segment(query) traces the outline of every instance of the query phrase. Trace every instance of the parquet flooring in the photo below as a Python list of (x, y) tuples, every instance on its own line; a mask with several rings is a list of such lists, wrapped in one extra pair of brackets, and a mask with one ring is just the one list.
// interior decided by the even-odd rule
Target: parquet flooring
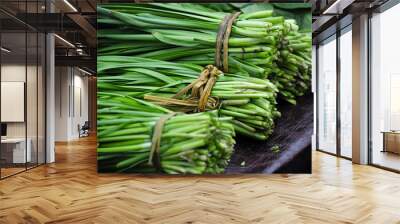
[(3, 178), (3, 176), (5, 177), (21, 172), (25, 170), (25, 167), (21, 168), (17, 167), (19, 168), (9, 167), (5, 167), (7, 168), (0, 168), (1, 170), (1, 174)]
[(96, 164), (95, 141), (93, 137), (84, 140), (65, 144), (58, 144), (56, 152), (57, 163), (40, 167), (7, 179), (0, 181), (0, 223), (120, 223), (169, 223), (173, 224), (186, 223), (313, 223), (368, 223), (375, 224), (400, 223), (400, 175), (368, 166), (352, 165), (351, 162), (318, 152), (313, 152), (313, 175), (253, 175), (214, 177), (170, 177), (109, 174), (96, 174)]

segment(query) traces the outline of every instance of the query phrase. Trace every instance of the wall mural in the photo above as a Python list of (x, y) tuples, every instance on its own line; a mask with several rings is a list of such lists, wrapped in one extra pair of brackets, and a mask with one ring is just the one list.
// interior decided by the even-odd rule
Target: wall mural
[(150, 3), (146, 4), (124, 3), (98, 4), (98, 55), (97, 59), (98, 89), (98, 172), (157, 173), (174, 174), (270, 173), (281, 172), (309, 173), (311, 165), (311, 137), (313, 130), (313, 101), (310, 88), (311, 83), (311, 6), (307, 3), (219, 3), (207, 4), (185, 3)]

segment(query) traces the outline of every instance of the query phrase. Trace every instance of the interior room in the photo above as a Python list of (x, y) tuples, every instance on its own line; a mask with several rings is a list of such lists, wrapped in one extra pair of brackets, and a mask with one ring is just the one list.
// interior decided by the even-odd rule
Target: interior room
[[(400, 6), (396, 5), (390, 8), (370, 12), (368, 35), (369, 40), (366, 44), (367, 50), (366, 54), (371, 56), (366, 60), (369, 81), (364, 86), (367, 95), (365, 99), (367, 113), (365, 114), (367, 123), (365, 137), (370, 143), (368, 147), (369, 152), (364, 159), (371, 165), (394, 171), (399, 171), (398, 134), (398, 101), (396, 97), (398, 89), (398, 81), (396, 76), (397, 66), (394, 55), (397, 46), (394, 42), (398, 34), (389, 28), (397, 18)], [(353, 155), (352, 148), (352, 124), (354, 115), (352, 111), (354, 95), (353, 82), (363, 81), (351, 76), (354, 71), (351, 62), (355, 56), (352, 52), (355, 41), (352, 37), (352, 23), (348, 21), (348, 18), (344, 17), (339, 27), (329, 32), (329, 28), (321, 33), (320, 38), (314, 40), (316, 48), (318, 89), (317, 115), (318, 119), (317, 140), (317, 150), (333, 154), (346, 159), (352, 160)], [(390, 35), (386, 34), (391, 31)]]
[[(45, 105), (44, 101), (45, 97), (45, 76), (44, 72), (45, 60), (45, 38), (44, 34), (40, 33), (32, 27), (17, 25), (11, 30), (2, 29), (1, 38), (2, 49), (1, 54), (1, 138), (1, 169), (2, 177), (6, 177), (35, 167), (45, 162)], [(9, 19), (7, 14), (1, 13), (2, 19)]]
[[(0, 5), (0, 121), (1, 128), (0, 161), (0, 223), (298, 223), (400, 223), (400, 112), (400, 64), (398, 59), (400, 32), (397, 28), (400, 17), (400, 3), (396, 0), (300, 0), (286, 1), (278, 8), (282, 1), (211, 1), (192, 2), (188, 7), (179, 4), (163, 8), (157, 4), (137, 5), (164, 1), (94, 0), (1, 0)], [(173, 113), (159, 104), (146, 111), (131, 111), (133, 106), (145, 107), (151, 104), (144, 100), (112, 102), (102, 100), (119, 96), (128, 88), (136, 98), (138, 89), (142, 88), (149, 92), (162, 87), (145, 86), (167, 80), (167, 92), (175, 88), (174, 72), (161, 73), (185, 60), (180, 58), (165, 62), (165, 66), (148, 72), (150, 78), (138, 81), (133, 77), (145, 69), (112, 70), (115, 79), (103, 75), (105, 70), (116, 67), (149, 65), (148, 60), (142, 63), (121, 57), (108, 67), (101, 64), (112, 51), (127, 55), (147, 49), (157, 49), (161, 52), (173, 44), (191, 47), (193, 36), (163, 38), (155, 34), (118, 36), (106, 32), (119, 30), (137, 32), (152, 30), (147, 28), (131, 28), (156, 21), (156, 34), (168, 21), (151, 19), (151, 12), (161, 17), (167, 15), (170, 10), (176, 10), (174, 24), (183, 25), (185, 16), (205, 20), (196, 29), (201, 29), (210, 21), (214, 23), (210, 27), (224, 27), (214, 19), (227, 10), (238, 10), (245, 15), (245, 6), (255, 12), (256, 21), (239, 23), (232, 20), (232, 35), (251, 24), (252, 45), (258, 36), (267, 32), (255, 32), (261, 27), (268, 29), (280, 29), (273, 25), (289, 14), (286, 10), (311, 11), (308, 18), (311, 23), (301, 33), (310, 37), (310, 68), (304, 73), (312, 75), (306, 94), (297, 98), (296, 104), (282, 103), (281, 90), (288, 86), (276, 88), (281, 117), (277, 119), (271, 135), (263, 144), (234, 135), (235, 147), (243, 149), (225, 161), (230, 164), (218, 174), (197, 175), (192, 173), (169, 175), (160, 171), (160, 150), (169, 145), (154, 137), (156, 128), (138, 133), (136, 128), (146, 130), (152, 125), (162, 128), (171, 117), (162, 116), (157, 121), (147, 118), (165, 111), (173, 117), (184, 113)], [(204, 60), (203, 51), (215, 58), (215, 46), (210, 43), (210, 49), (195, 48), (179, 54), (190, 55), (185, 68), (199, 68), (189, 63)], [(248, 67), (251, 62), (264, 63), (253, 58), (263, 54), (257, 51), (245, 58), (246, 47), (238, 47), (226, 54), (239, 55)], [(111, 167), (104, 160), (116, 161), (123, 156), (110, 154), (109, 147), (129, 158), (112, 167), (128, 166), (114, 172), (102, 172), (102, 166)], [(191, 133), (173, 133), (168, 136), (203, 138), (204, 134), (198, 134), (203, 124), (185, 125)], [(204, 165), (211, 154), (176, 154), (169, 157), (182, 159), (202, 158), (196, 163)], [(135, 156), (147, 152), (141, 162), (155, 167), (140, 166), (140, 173), (121, 173), (137, 165)], [(114, 115), (122, 112), (132, 115), (131, 119), (139, 124), (120, 124)], [(277, 58), (295, 50), (293, 46), (267, 59), (282, 64)], [(301, 19), (295, 17), (288, 19), (290, 29), (297, 30)], [(259, 127), (261, 117), (253, 113), (249, 122)], [(199, 9), (212, 11), (194, 16), (186, 11)], [(181, 170), (178, 162), (170, 162), (171, 173)], [(107, 7), (107, 3), (127, 3), (135, 8), (112, 5)], [(115, 83), (125, 81), (120, 88), (107, 84), (108, 79)], [(174, 58), (174, 53), (167, 52), (156, 57)], [(235, 122), (255, 135), (254, 128)], [(190, 73), (180, 67), (182, 77), (191, 77)], [(113, 147), (113, 142), (121, 139), (125, 145)], [(260, 82), (245, 88), (261, 89)], [(141, 44), (145, 40), (158, 41), (162, 43)], [(215, 37), (200, 43), (218, 42)], [(178, 32), (187, 35), (190, 26)], [(300, 122), (293, 125), (283, 125), (287, 121)], [(179, 151), (190, 146), (180, 145), (175, 150)], [(118, 17), (113, 9), (121, 11), (123, 16)], [(274, 21), (268, 17), (272, 15), (279, 17)], [(104, 117), (117, 120), (105, 122)], [(157, 82), (150, 82), (154, 76), (158, 78)], [(144, 137), (152, 143), (142, 143)], [(133, 147), (129, 144), (139, 144), (139, 149)], [(233, 116), (245, 111), (239, 109)], [(203, 35), (210, 35), (211, 31), (205, 31)], [(142, 55), (154, 55), (145, 51)], [(140, 87), (128, 87), (133, 83)], [(217, 103), (218, 110), (224, 105)], [(119, 136), (114, 133), (126, 133)]]
[(398, 20), (400, 7), (398, 5), (382, 13), (373, 15), (371, 19), (371, 30), (372, 34), (371, 45), (372, 56), (371, 81), (371, 128), (372, 154), (371, 162), (379, 166), (387, 167), (391, 169), (399, 170), (400, 166), (399, 144), (399, 137), (398, 133), (400, 129), (399, 111), (400, 111), (398, 98), (399, 90), (400, 69), (396, 61), (394, 54), (398, 49), (398, 45), (394, 43), (400, 35), (396, 32), (393, 32), (388, 25), (394, 25), (394, 21)]
[[(79, 26), (73, 23), (73, 28), (62, 28), (69, 31), (65, 33), (54, 34), (49, 42), (48, 32), (62, 29), (54, 25), (38, 25), (46, 21), (40, 17), (51, 9), (55, 12), (66, 9), (71, 10), (69, 5), (62, 3), (46, 1), (2, 1), (1, 6), (1, 58), (1, 134), (2, 138), (1, 151), (1, 179), (5, 178), (55, 160), (54, 153), (47, 149), (54, 148), (55, 143), (60, 144), (86, 137), (95, 129), (95, 122), (89, 122), (89, 105), (93, 113), (95, 109), (95, 78), (93, 68), (94, 64), (89, 55), (91, 49), (85, 39)], [(53, 85), (48, 85), (49, 72), (55, 73)], [(47, 128), (50, 121), (55, 128), (50, 138)], [(83, 3), (81, 7), (85, 7), (88, 11), (93, 10), (87, 3)], [(52, 96), (48, 96), (50, 86), (53, 90)], [(73, 40), (67, 41), (64, 36), (71, 36)], [(54, 121), (47, 120), (54, 115)], [(77, 59), (82, 57), (87, 60), (81, 61)], [(70, 58), (75, 58), (75, 62), (71, 63)], [(89, 97), (93, 103), (89, 104)], [(49, 112), (48, 108), (53, 108)], [(29, 25), (26, 21), (30, 21)], [(91, 119), (95, 119), (92, 115)]]

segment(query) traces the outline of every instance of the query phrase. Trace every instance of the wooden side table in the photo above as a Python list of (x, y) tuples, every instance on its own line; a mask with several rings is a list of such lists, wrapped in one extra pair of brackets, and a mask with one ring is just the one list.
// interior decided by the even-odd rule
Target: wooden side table
[(383, 151), (381, 152), (389, 152), (393, 153), (400, 154), (400, 131), (385, 131), (380, 133), (383, 133)]

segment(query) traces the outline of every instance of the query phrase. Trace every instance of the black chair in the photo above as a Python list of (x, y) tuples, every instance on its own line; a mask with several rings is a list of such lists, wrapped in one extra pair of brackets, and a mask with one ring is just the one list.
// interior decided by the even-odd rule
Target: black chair
[(79, 138), (84, 137), (85, 137), (89, 136), (89, 132), (90, 126), (89, 121), (85, 121), (85, 122), (82, 126), (78, 125), (79, 134)]

